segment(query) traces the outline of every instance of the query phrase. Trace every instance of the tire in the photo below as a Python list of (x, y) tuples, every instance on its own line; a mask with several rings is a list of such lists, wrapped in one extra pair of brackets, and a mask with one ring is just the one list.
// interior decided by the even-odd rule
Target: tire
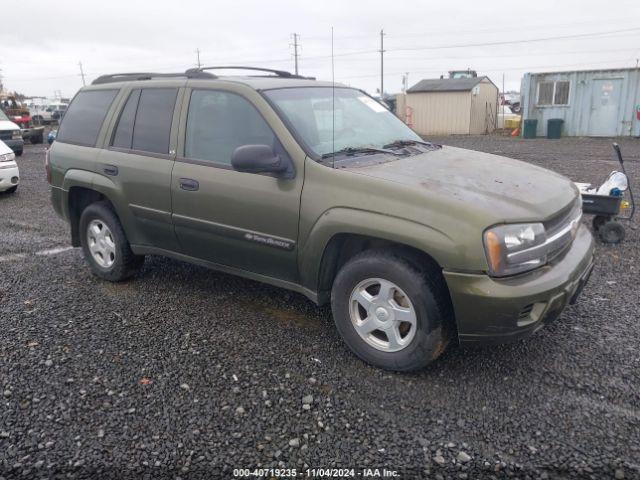
[(38, 135), (38, 136), (30, 138), (31, 145), (32, 144), (42, 144), (43, 142), (43, 137), (42, 135)]
[(598, 234), (602, 242), (606, 244), (617, 244), (621, 242), (625, 237), (625, 230), (623, 225), (619, 222), (611, 220), (602, 224), (598, 230)]
[[(144, 256), (135, 255), (132, 251), (121, 224), (116, 214), (107, 202), (97, 202), (88, 206), (82, 213), (79, 224), (80, 239), (85, 258), (94, 274), (103, 279), (113, 282), (118, 282), (131, 277), (140, 269), (144, 262)], [(100, 235), (93, 234), (91, 239), (89, 229), (99, 225), (103, 226), (99, 229)], [(96, 254), (100, 249), (99, 243), (103, 244), (102, 254)], [(98, 258), (102, 258), (103, 264), (99, 263)]]
[(19, 157), (23, 155), (23, 149), (22, 149), (15, 151), (15, 155)]
[(607, 222), (608, 218), (608, 217), (603, 216), (599, 215), (594, 216), (594, 217), (592, 221), (592, 225), (595, 232), (598, 232), (600, 228), (603, 224)]
[[(453, 329), (453, 314), (447, 288), (438, 269), (430, 266), (419, 269), (402, 255), (377, 251), (366, 251), (357, 255), (343, 266), (338, 273), (332, 286), (331, 301), (333, 316), (338, 331), (349, 348), (361, 359), (379, 368), (397, 371), (409, 371), (423, 368), (438, 357), (446, 348)], [(376, 294), (376, 284), (367, 287), (369, 281), (391, 282), (393, 303), (381, 300), (382, 282)], [(415, 324), (398, 323), (399, 307), (403, 308), (405, 317), (413, 310)], [(356, 324), (365, 325), (365, 331), (373, 325), (381, 325), (388, 330), (379, 329), (364, 335), (358, 332)], [(363, 290), (373, 299), (369, 305), (353, 298), (354, 294)], [(396, 326), (400, 336), (388, 335)], [(395, 344), (390, 340), (394, 336), (396, 340)], [(360, 324), (363, 317), (367, 318)]]
[(16, 184), (15, 186), (8, 188), (10, 189), (5, 190), (5, 193), (10, 194), (12, 194), (16, 192), (18, 187)]

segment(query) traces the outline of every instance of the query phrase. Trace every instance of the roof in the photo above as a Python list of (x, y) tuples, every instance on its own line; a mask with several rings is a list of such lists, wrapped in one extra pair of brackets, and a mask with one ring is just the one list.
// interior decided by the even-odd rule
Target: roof
[(485, 79), (492, 83), (485, 75), (481, 77), (465, 78), (450, 79), (452, 78), (430, 79), (423, 79), (407, 90), (408, 93), (431, 92), (465, 91), (469, 91), (474, 87)]
[(584, 73), (593, 73), (616, 72), (625, 72), (638, 71), (638, 67), (628, 67), (624, 68), (604, 68), (581, 70), (558, 71), (552, 72), (528, 72), (528, 74), (533, 75), (546, 75), (561, 74)]

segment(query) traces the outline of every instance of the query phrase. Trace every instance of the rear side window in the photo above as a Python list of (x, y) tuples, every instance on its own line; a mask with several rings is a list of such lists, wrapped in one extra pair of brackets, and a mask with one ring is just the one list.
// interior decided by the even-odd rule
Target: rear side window
[(132, 91), (121, 113), (113, 136), (111, 145), (115, 147), (163, 154), (167, 154), (169, 149), (170, 131), (178, 89), (170, 88), (159, 88), (157, 89), (137, 89)]
[(102, 124), (111, 105), (118, 91), (115, 88), (110, 90), (94, 90), (82, 91), (78, 93), (67, 110), (59, 130), (56, 140), (62, 142), (71, 143), (89, 146), (95, 146)]
[(219, 91), (194, 90), (191, 95), (188, 112), (185, 145), (185, 157), (230, 165), (232, 152), (239, 146), (253, 144), (267, 144), (279, 152), (280, 148), (274, 134), (266, 122), (254, 107), (244, 98), (235, 94)]
[(149, 152), (164, 154), (168, 154), (172, 119), (178, 90), (173, 88), (159, 88), (157, 89), (142, 89), (138, 105), (133, 132), (132, 149)]
[(137, 89), (132, 91), (119, 118), (117, 127), (115, 131), (112, 143), (112, 146), (122, 148), (130, 149), (132, 144), (133, 136), (133, 127), (141, 90)]

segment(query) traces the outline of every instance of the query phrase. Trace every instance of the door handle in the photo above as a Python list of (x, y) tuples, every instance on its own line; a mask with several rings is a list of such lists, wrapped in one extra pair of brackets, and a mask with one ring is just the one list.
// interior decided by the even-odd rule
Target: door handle
[(118, 174), (118, 169), (116, 166), (110, 165), (105, 165), (103, 170), (106, 175), (115, 176), (119, 175)]
[(199, 182), (195, 180), (187, 178), (180, 178), (180, 188), (184, 190), (191, 191), (197, 191), (199, 188)]

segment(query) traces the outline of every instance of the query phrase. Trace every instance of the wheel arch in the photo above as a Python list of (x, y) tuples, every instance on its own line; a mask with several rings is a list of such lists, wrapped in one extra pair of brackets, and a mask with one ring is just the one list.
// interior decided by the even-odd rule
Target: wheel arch
[(446, 284), (442, 271), (442, 267), (435, 258), (425, 251), (408, 244), (379, 237), (352, 233), (338, 233), (331, 237), (324, 250), (318, 272), (317, 282), (318, 304), (322, 305), (329, 302), (331, 289), (335, 278), (341, 267), (358, 254), (364, 251), (371, 250), (383, 251), (402, 256), (415, 265), (437, 273), (441, 280)]
[(85, 170), (69, 170), (65, 176), (63, 183), (63, 190), (67, 192), (66, 207), (68, 211), (65, 212), (70, 224), (72, 245), (76, 247), (80, 246), (79, 227), (79, 223), (80, 217), (85, 208), (91, 204), (99, 201), (103, 201), (108, 203), (118, 216), (117, 206), (112, 199), (116, 197), (110, 193), (115, 187), (112, 181), (104, 177)]

